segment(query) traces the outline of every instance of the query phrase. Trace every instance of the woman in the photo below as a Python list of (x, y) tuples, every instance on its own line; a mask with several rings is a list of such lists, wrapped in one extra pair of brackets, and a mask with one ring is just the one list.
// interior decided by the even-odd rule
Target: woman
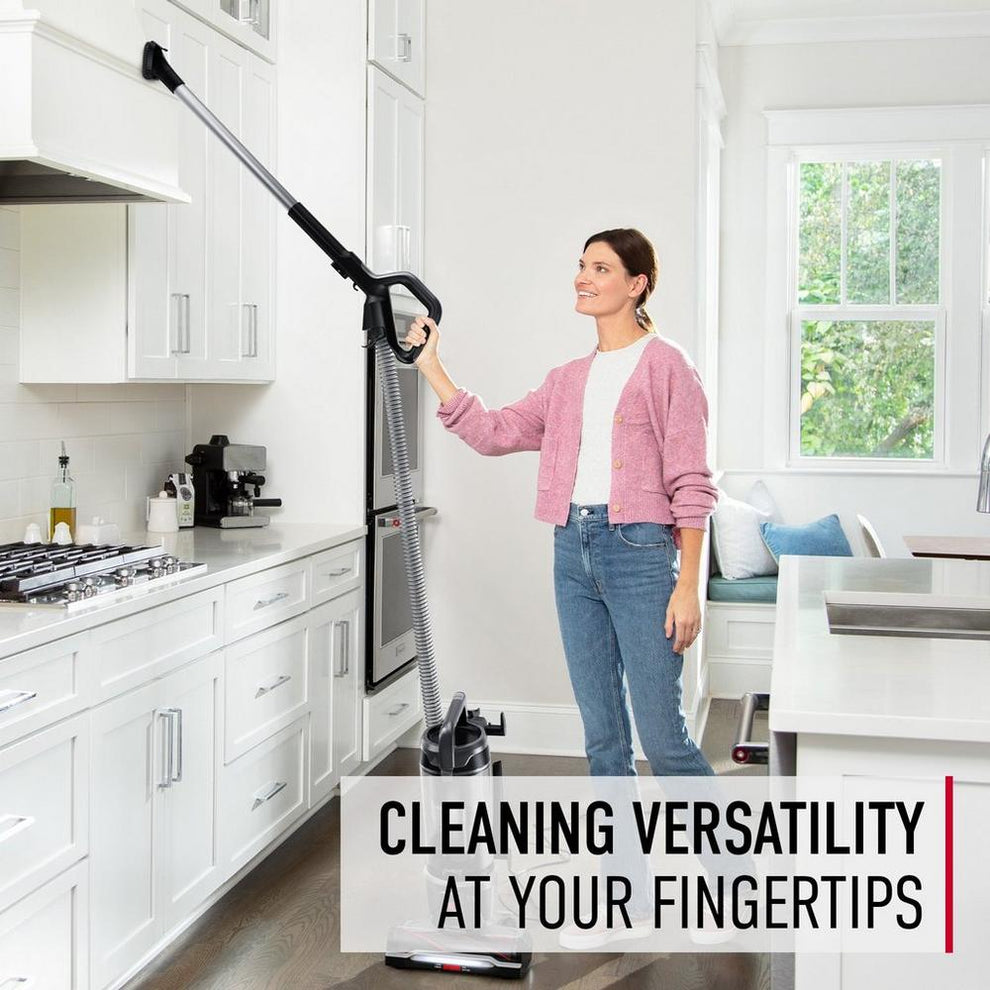
[(577, 312), (595, 317), (599, 345), (593, 353), (550, 371), (542, 385), (517, 403), (489, 411), (481, 399), (451, 382), (438, 355), (439, 334), (433, 321), (419, 316), (411, 326), (405, 342), (425, 346), (415, 363), (442, 401), (437, 415), (445, 426), (482, 454), (498, 455), (521, 450), (540, 450), (536, 518), (554, 523), (554, 579), (558, 618), (571, 682), (581, 713), (592, 776), (636, 775), (624, 679), (628, 685), (638, 733), (654, 775), (712, 775), (712, 769), (688, 734), (681, 705), (682, 654), (701, 631), (698, 574), (704, 528), (717, 496), (706, 460), (707, 402), (695, 367), (677, 345), (657, 335), (644, 306), (658, 279), (656, 257), (651, 243), (636, 229), (615, 229), (595, 234), (586, 242), (574, 282)]

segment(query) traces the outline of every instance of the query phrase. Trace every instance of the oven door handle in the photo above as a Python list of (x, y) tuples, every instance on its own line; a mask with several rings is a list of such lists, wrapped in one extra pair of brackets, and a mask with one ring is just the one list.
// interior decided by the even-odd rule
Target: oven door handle
[[(398, 511), (385, 513), (376, 517), (376, 526), (379, 528), (397, 528), (401, 525)], [(435, 507), (427, 506), (418, 506), (414, 508), (414, 513), (417, 519), (422, 519), (437, 515), (438, 511)]]
[(738, 764), (767, 764), (769, 760), (769, 743), (755, 742), (751, 740), (754, 717), (757, 711), (765, 711), (769, 709), (770, 693), (746, 693), (742, 699), (742, 709), (739, 721), (736, 740), (732, 748), (731, 755), (734, 762)]

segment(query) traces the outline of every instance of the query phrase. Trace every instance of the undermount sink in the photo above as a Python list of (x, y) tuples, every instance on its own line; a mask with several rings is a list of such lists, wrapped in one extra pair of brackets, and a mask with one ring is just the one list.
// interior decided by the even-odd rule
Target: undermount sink
[(972, 605), (930, 604), (919, 602), (904, 602), (878, 601), (879, 595), (863, 596), (860, 601), (848, 593), (826, 593), (825, 602), (830, 634), (990, 640), (990, 602), (984, 607)]

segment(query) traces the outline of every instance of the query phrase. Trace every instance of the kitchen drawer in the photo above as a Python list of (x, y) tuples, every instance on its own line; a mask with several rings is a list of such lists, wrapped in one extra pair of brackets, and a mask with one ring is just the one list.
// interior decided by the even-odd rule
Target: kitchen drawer
[(0, 914), (0, 990), (88, 990), (88, 862), (84, 861)]
[(414, 670), (373, 695), (364, 698), (363, 729), (363, 760), (367, 761), (375, 757), (405, 732), (420, 721), (423, 713), (418, 670)]
[(237, 870), (274, 839), (307, 809), (308, 801), (306, 783), (307, 777), (307, 715), (221, 770), (220, 817), (224, 859), (228, 874)]
[(88, 850), (88, 762), (89, 728), (88, 715), (80, 715), (54, 727), (0, 750), (0, 910), (32, 891), (84, 856)]
[(96, 670), (96, 704), (118, 695), (175, 669), (189, 661), (206, 655), (222, 645), (223, 617), (223, 589), (218, 587), (156, 607), (94, 629), (83, 659)]
[(299, 614), (308, 608), (308, 585), (309, 563), (306, 558), (239, 579), (228, 584), (226, 592), (226, 609), (225, 642), (230, 643)]
[(86, 708), (90, 697), (88, 669), (80, 663), (80, 654), (87, 637), (83, 634), (65, 639), (0, 660), (0, 746)]
[(707, 602), (706, 608), (706, 654), (709, 658), (718, 657), (738, 659), (772, 659), (776, 609), (776, 605), (755, 603), (737, 604)]
[(225, 651), (225, 760), (230, 763), (259, 743), (301, 716), (307, 708), (307, 661), (308, 615), (302, 615), (236, 643)]
[(360, 587), (363, 579), (364, 557), (364, 540), (349, 543), (315, 555), (310, 558), (311, 568), (312, 605), (322, 604), (346, 592)]

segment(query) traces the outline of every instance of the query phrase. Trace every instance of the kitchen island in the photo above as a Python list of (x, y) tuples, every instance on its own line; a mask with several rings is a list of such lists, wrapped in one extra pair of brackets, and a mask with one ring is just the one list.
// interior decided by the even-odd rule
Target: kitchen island
[[(990, 951), (985, 929), (990, 915), (990, 871), (982, 834), (990, 817), (990, 640), (922, 635), (840, 635), (830, 631), (825, 598), (856, 600), (883, 606), (990, 609), (990, 562), (955, 560), (787, 557), (782, 560), (779, 579), (769, 722), (772, 738), (772, 770), (807, 776), (929, 780), (954, 777), (954, 904), (952, 953), (896, 956), (888, 954), (796, 955), (792, 982), (796, 990), (857, 990), (868, 987), (894, 987), (904, 990), (938, 987), (971, 990), (987, 986)], [(774, 990), (790, 986), (783, 959), (774, 957)]]

